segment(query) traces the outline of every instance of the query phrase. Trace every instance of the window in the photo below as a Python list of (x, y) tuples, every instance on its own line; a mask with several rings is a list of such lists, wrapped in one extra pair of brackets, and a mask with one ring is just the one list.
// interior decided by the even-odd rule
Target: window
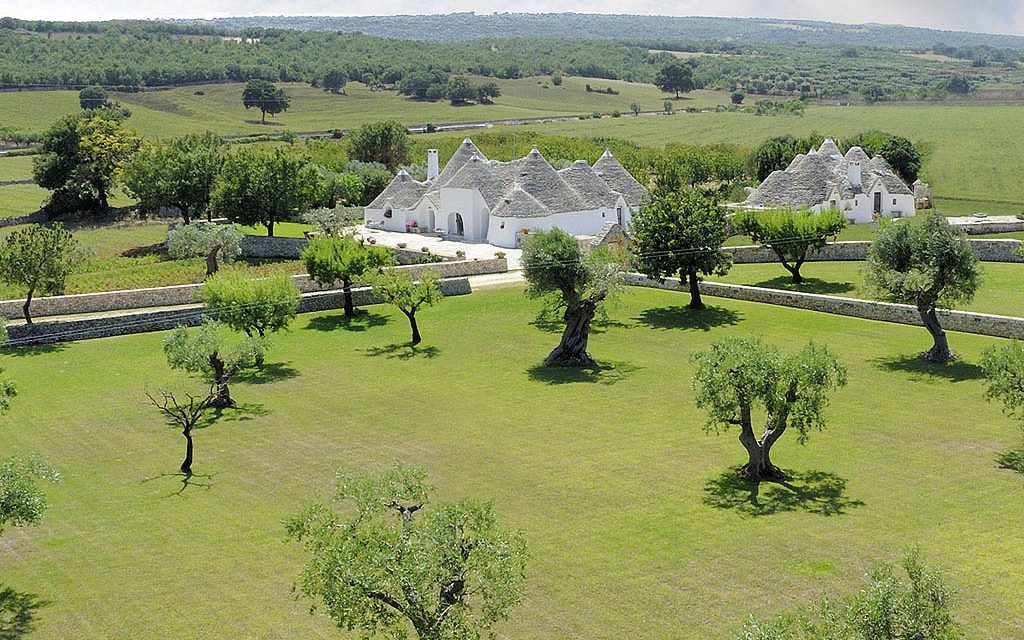
[(897, 199), (895, 198), (893, 198), (892, 204), (895, 206), (897, 203)]
[(618, 224), (621, 226), (623, 225), (623, 211), (622, 207), (617, 207), (616, 211)]
[(389, 206), (385, 209), (384, 214), (384, 218), (388, 218), (389, 219), (393, 217), (393, 213), (392, 208)]

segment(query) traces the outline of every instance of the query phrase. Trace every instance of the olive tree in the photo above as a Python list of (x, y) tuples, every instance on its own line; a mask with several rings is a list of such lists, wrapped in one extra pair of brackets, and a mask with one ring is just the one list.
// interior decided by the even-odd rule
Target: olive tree
[(915, 306), (923, 323), (933, 338), (933, 347), (922, 354), (927, 361), (945, 363), (955, 358), (936, 314), (937, 306), (949, 307), (972, 299), (981, 282), (981, 267), (965, 235), (951, 226), (941, 213), (932, 212), (910, 223), (885, 224), (880, 227), (868, 253), (866, 265), (866, 282), (884, 297), (890, 300)]
[(756, 242), (771, 250), (777, 257), (784, 268), (791, 274), (793, 283), (800, 283), (804, 281), (800, 271), (809, 250), (823, 247), (846, 227), (846, 220), (840, 211), (831, 208), (818, 214), (808, 210), (775, 209), (763, 211), (741, 211), (733, 217), (733, 226), (739, 232), (750, 236)]
[(212, 318), (236, 331), (243, 332), (249, 337), (258, 336), (262, 339), (269, 333), (285, 329), (296, 316), (301, 294), (291, 277), (281, 272), (267, 277), (251, 278), (237, 274), (219, 274), (207, 279), (203, 287), (201, 297)]
[(186, 452), (185, 457), (180, 467), (180, 471), (187, 476), (191, 475), (191, 469), (193, 461), (193, 439), (192, 432), (204, 419), (209, 409), (213, 406), (217, 399), (217, 391), (214, 386), (207, 394), (200, 396), (185, 393), (183, 399), (179, 399), (175, 394), (161, 390), (159, 399), (147, 392), (147, 396), (152, 404), (164, 415), (170, 425), (181, 430), (182, 434), (186, 441)]
[(338, 206), (331, 208), (319, 208), (308, 211), (302, 215), (302, 222), (319, 227), (321, 234), (327, 236), (341, 236), (347, 227), (358, 225), (362, 222), (361, 211), (358, 207), (349, 207)]
[(261, 360), (265, 351), (265, 344), (262, 339), (253, 337), (232, 341), (226, 339), (219, 323), (209, 320), (193, 331), (183, 326), (178, 327), (164, 340), (163, 349), (170, 367), (203, 376), (214, 385), (212, 407), (227, 407), (236, 405), (228, 386), (231, 379), (246, 367), (251, 367)]
[(731, 258), (721, 249), (730, 234), (729, 224), (716, 199), (697, 190), (684, 193), (672, 192), (661, 194), (641, 207), (631, 220), (634, 257), (638, 270), (650, 277), (663, 281), (667, 277), (678, 275), (681, 281), (688, 283), (691, 309), (704, 309), (699, 284), (701, 276), (726, 274), (731, 266)]
[[(693, 356), (696, 366), (694, 384), (696, 405), (709, 413), (705, 430), (717, 433), (735, 426), (740, 427), (739, 439), (748, 454), (748, 461), (739, 471), (739, 476), (752, 480), (783, 477), (783, 472), (773, 464), (770, 456), (772, 447), (789, 428), (796, 430), (799, 443), (804, 444), (813, 430), (821, 430), (825, 426), (823, 413), (829, 402), (829, 394), (847, 383), (846, 370), (827, 348), (812, 342), (796, 353), (785, 356), (776, 348), (756, 338), (726, 337), (713, 342), (707, 350), (698, 352)], [(755, 434), (753, 422), (754, 412), (760, 408), (766, 415), (765, 427), (760, 437)]]
[(548, 299), (546, 314), (560, 312), (565, 325), (560, 344), (544, 359), (547, 366), (591, 367), (596, 363), (587, 351), (590, 326), (603, 302), (621, 284), (621, 264), (611, 252), (601, 249), (585, 255), (574, 237), (558, 228), (531, 233), (523, 246), (521, 261), (524, 276), (527, 282), (527, 296)]
[(468, 640), (493, 636), (493, 626), (506, 618), (521, 597), (527, 547), (520, 533), (501, 528), (491, 503), (470, 499), (428, 508), (430, 489), (425, 483), (426, 474), (422, 470), (398, 466), (378, 475), (360, 477), (339, 472), (335, 500), (346, 505), (342, 513), (321, 501), (312, 504), (284, 522), (289, 537), (298, 541), (311, 556), (298, 581), (298, 590), (322, 603), (327, 613), (340, 627), (365, 634), (404, 639), (410, 626), (419, 640)]
[(240, 242), (243, 236), (236, 226), (228, 224), (218, 224), (203, 222), (195, 222), (188, 224), (175, 226), (169, 229), (166, 242), (169, 256), (174, 259), (206, 258), (206, 277), (211, 276), (219, 271), (219, 261), (230, 262), (241, 256)]
[(186, 226), (195, 217), (203, 215), (211, 216), (210, 206), (214, 184), (224, 161), (224, 141), (215, 134), (208, 132), (201, 135), (193, 134), (165, 143), (146, 145), (128, 161), (123, 170), (123, 180), (128, 192), (139, 200), (140, 208), (154, 210), (163, 207), (172, 207), (178, 209)]
[(424, 306), (433, 306), (441, 301), (444, 296), (441, 289), (439, 272), (432, 270), (424, 271), (416, 281), (408, 271), (401, 271), (392, 267), (384, 270), (374, 276), (371, 280), (374, 295), (395, 306), (408, 318), (412, 334), (411, 345), (415, 346), (421, 342), (421, 338), (416, 317), (417, 312)]
[(266, 124), (266, 114), (275, 115), (287, 110), (290, 105), (290, 99), (283, 90), (267, 80), (259, 79), (254, 79), (249, 81), (243, 90), (242, 101), (245, 109), (256, 108), (262, 112), (261, 123)]
[(22, 309), (27, 324), (32, 324), (30, 306), (36, 292), (51, 295), (63, 294), (66, 278), (74, 272), (80, 262), (79, 243), (59, 222), (51, 226), (30, 225), (8, 235), (0, 249), (0, 278), (5, 284), (16, 287), (26, 292), (26, 299)]
[(372, 278), (384, 267), (393, 265), (395, 261), (393, 254), (386, 248), (368, 245), (352, 237), (330, 236), (321, 236), (313, 239), (302, 253), (301, 257), (310, 276), (319, 284), (324, 287), (330, 286), (337, 282), (342, 282), (344, 302), (344, 312), (346, 317), (354, 317), (357, 312), (353, 302), (352, 285), (361, 278)]
[[(1017, 421), (1024, 436), (1024, 343), (1016, 340), (1000, 347), (989, 347), (983, 354), (981, 365), (984, 370), (987, 380), (985, 396), (988, 400), (995, 400), (1002, 403), (1006, 414)], [(1016, 448), (1000, 455), (999, 460), (1005, 466), (1024, 473), (1024, 441)]]
[(43, 490), (38, 485), (38, 480), (61, 482), (61, 474), (46, 461), (37, 457), (22, 458), (14, 455), (0, 463), (0, 533), (10, 526), (31, 526), (39, 524), (48, 506)]

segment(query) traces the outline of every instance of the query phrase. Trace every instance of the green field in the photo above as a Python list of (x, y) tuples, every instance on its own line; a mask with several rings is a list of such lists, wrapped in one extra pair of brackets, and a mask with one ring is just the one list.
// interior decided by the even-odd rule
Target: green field
[[(233, 386), (241, 406), (196, 436), (196, 483), (177, 496), (183, 441), (145, 402), (144, 390), (189, 388), (187, 378), (165, 367), (158, 333), (28, 350), (4, 358), (20, 390), (0, 436), (3, 452), (38, 452), (60, 467), (66, 481), (47, 488), (52, 504), (41, 527), (6, 531), (0, 542), (4, 585), (45, 600), (33, 638), (356, 638), (339, 631), (290, 592), (305, 556), (283, 538), (282, 520), (310, 496), (329, 494), (337, 469), (372, 470), (400, 461), (427, 468), (439, 502), (470, 496), (493, 499), (502, 523), (522, 530), (531, 547), (525, 601), (497, 631), (504, 638), (729, 638), (748, 613), (775, 614), (822, 596), (853, 593), (867, 569), (917, 546), (957, 590), (954, 610), (971, 640), (1024, 636), (1024, 590), (1018, 569), (1024, 562), (1018, 519), (1024, 497), (1022, 477), (997, 468), (993, 457), (1020, 437), (997, 406), (984, 402), (977, 364), (981, 349), (1001, 341), (966, 335), (951, 338), (964, 360), (948, 368), (925, 368), (914, 357), (928, 337), (921, 329), (718, 299), (699, 320), (685, 313), (682, 293), (630, 289), (590, 341), (602, 368), (592, 372), (552, 372), (536, 367), (559, 336), (530, 324), (538, 308), (515, 287), (449, 300), (421, 314), (425, 342), (416, 354), (398, 345), (408, 339), (405, 318), (385, 307), (348, 326), (337, 314), (302, 315), (289, 333), (275, 337), (268, 376)], [(850, 381), (827, 411), (829, 428), (802, 447), (787, 435), (772, 458), (791, 472), (792, 489), (763, 484), (756, 498), (730, 480), (729, 468), (744, 458), (735, 436), (702, 433), (703, 417), (691, 401), (689, 355), (716, 337), (751, 332), (792, 351), (811, 338), (830, 345), (849, 369)]]
[[(417, 124), (524, 118), (552, 115), (629, 112), (631, 103), (638, 102), (646, 110), (661, 110), (667, 95), (651, 85), (611, 80), (565, 77), (561, 86), (553, 86), (549, 77), (532, 77), (512, 80), (496, 80), (504, 94), (491, 105), (452, 106), (447, 102), (421, 102), (399, 96), (393, 91), (371, 91), (361, 84), (353, 83), (346, 87), (346, 95), (336, 95), (299, 83), (279, 83), (291, 99), (291, 106), (286, 112), (267, 118), (273, 125), (260, 125), (260, 111), (244, 109), (241, 100), (243, 84), (229, 84), (190, 86), (161, 91), (111, 95), (133, 112), (129, 123), (145, 136), (162, 137), (178, 136), (191, 132), (209, 130), (222, 134), (242, 134), (345, 129), (383, 118), (396, 119), (406, 124)], [(80, 109), (76, 91), (0, 93), (0, 121), (11, 127), (41, 132), (57, 118)], [(677, 109), (710, 107), (728, 102), (728, 94), (722, 92), (696, 91), (675, 103)], [(584, 91), (587, 83), (598, 89), (613, 87), (620, 95)]]
[[(868, 299), (873, 299), (878, 296), (864, 284), (864, 262), (808, 262), (800, 270), (806, 281), (799, 285), (792, 284), (790, 274), (778, 263), (764, 264), (735, 264), (726, 276), (712, 276), (710, 280), (730, 283)], [(998, 263), (982, 262), (983, 282), (973, 301), (958, 307), (960, 309), (1001, 315), (1024, 316), (1024, 265), (1013, 263)]]
[(21, 180), (32, 178), (32, 167), (33, 157), (29, 156), (16, 156), (12, 157), (0, 156), (0, 181)]

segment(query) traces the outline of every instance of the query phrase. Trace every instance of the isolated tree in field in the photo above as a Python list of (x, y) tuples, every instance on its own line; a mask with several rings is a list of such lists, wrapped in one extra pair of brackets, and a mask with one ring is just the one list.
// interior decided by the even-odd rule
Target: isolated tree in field
[(412, 335), (410, 344), (414, 346), (422, 342), (416, 317), (417, 312), (423, 307), (434, 306), (444, 298), (440, 283), (441, 278), (437, 271), (429, 270), (423, 272), (416, 281), (408, 271), (401, 271), (391, 267), (373, 276), (371, 280), (374, 295), (395, 306), (406, 316), (410, 324)]
[(642, 106), (637, 102), (632, 102), (629, 109), (633, 112), (634, 116), (639, 116), (642, 110)]
[[(783, 356), (778, 349), (755, 338), (726, 337), (715, 341), (709, 349), (695, 354), (696, 372), (694, 378), (696, 406), (708, 410), (709, 416), (705, 429), (718, 433), (737, 425), (740, 430), (739, 439), (748, 454), (748, 461), (738, 472), (742, 477), (752, 480), (783, 477), (783, 472), (770, 460), (771, 449), (788, 428), (796, 430), (799, 443), (804, 444), (813, 430), (822, 430), (825, 425), (823, 415), (830, 393), (846, 384), (846, 370), (828, 349), (812, 342), (795, 354)], [(765, 427), (760, 437), (755, 435), (753, 421), (754, 411), (763, 411), (766, 415)]]
[(261, 123), (266, 124), (266, 114), (275, 115), (287, 110), (290, 105), (290, 100), (283, 89), (277, 87), (269, 81), (259, 79), (249, 80), (243, 91), (242, 100), (245, 109), (256, 108), (262, 112)]
[(170, 425), (181, 430), (182, 434), (186, 441), (186, 453), (179, 470), (187, 476), (191, 475), (194, 448), (192, 432), (206, 417), (208, 410), (212, 408), (218, 396), (215, 386), (205, 396), (195, 396), (191, 394), (184, 394), (184, 399), (180, 400), (172, 393), (161, 391), (159, 399), (147, 392), (147, 396), (152, 404), (164, 415)]
[(646, 204), (633, 216), (631, 223), (634, 257), (638, 270), (648, 276), (663, 282), (665, 278), (678, 275), (681, 281), (688, 283), (691, 298), (688, 306), (692, 309), (704, 309), (699, 286), (701, 276), (724, 275), (731, 266), (731, 259), (721, 248), (730, 234), (729, 224), (716, 199), (708, 194), (695, 190), (683, 193), (673, 192), (662, 193)]
[(375, 636), (404, 638), (410, 625), (419, 640), (467, 640), (492, 637), (494, 624), (505, 619), (521, 598), (527, 547), (520, 533), (501, 528), (491, 503), (469, 499), (428, 509), (430, 489), (425, 483), (425, 471), (399, 466), (378, 475), (362, 477), (339, 473), (335, 499), (348, 507), (341, 513), (319, 501), (284, 522), (289, 537), (299, 542), (311, 556), (297, 582), (300, 592), (323, 603), (328, 615), (342, 628)]
[[(985, 397), (989, 400), (1001, 401), (1006, 414), (1017, 421), (1024, 436), (1024, 343), (1015, 340), (1001, 347), (990, 347), (983, 354), (981, 365), (985, 372), (987, 383)], [(1000, 454), (999, 459), (1002, 466), (1024, 473), (1024, 440), (1011, 451)]]
[(102, 87), (97, 85), (93, 85), (83, 88), (79, 93), (79, 100), (81, 109), (86, 110), (107, 108), (112, 106), (108, 100), (108, 92)]
[(0, 533), (10, 527), (39, 525), (48, 506), (45, 495), (37, 481), (42, 480), (53, 482), (61, 482), (61, 474), (47, 462), (37, 457), (23, 458), (13, 456), (0, 463)]
[(229, 342), (224, 336), (220, 324), (213, 321), (207, 321), (194, 331), (179, 325), (163, 343), (163, 348), (169, 367), (201, 375), (209, 380), (215, 387), (214, 398), (210, 403), (215, 407), (225, 407), (234, 406), (235, 402), (230, 393), (228, 383), (244, 368), (253, 366), (262, 358), (265, 351), (265, 344), (262, 339), (253, 337)]
[(348, 79), (348, 75), (344, 70), (338, 69), (331, 69), (326, 72), (322, 78), (321, 83), (322, 88), (326, 91), (345, 94), (345, 89)]
[[(238, 274), (217, 274), (207, 279), (203, 287), (201, 297), (212, 318), (235, 331), (242, 332), (248, 336), (264, 338), (267, 334), (285, 329), (296, 316), (301, 294), (291, 277), (281, 272), (267, 277), (253, 278)], [(261, 358), (257, 358), (257, 365), (262, 364)]]
[(502, 95), (499, 85), (494, 82), (485, 82), (475, 87), (475, 98), (478, 103), (483, 104), (492, 104), (494, 99), (499, 97)]
[(141, 207), (148, 210), (156, 210), (163, 207), (173, 207), (179, 210), (186, 225), (195, 217), (204, 216), (210, 217), (210, 205), (213, 188), (224, 161), (224, 143), (219, 136), (208, 132), (201, 135), (193, 134), (165, 143), (159, 143), (143, 147), (125, 166), (123, 172), (123, 181), (129, 193), (138, 199)]
[(679, 61), (670, 61), (656, 75), (654, 83), (658, 88), (666, 92), (674, 92), (676, 98), (680, 98), (680, 93), (685, 93), (694, 89), (693, 69), (686, 63)]
[(353, 283), (365, 278), (371, 280), (385, 267), (393, 265), (395, 261), (393, 254), (386, 248), (367, 245), (360, 241), (348, 236), (321, 236), (313, 239), (302, 253), (301, 257), (310, 276), (324, 288), (339, 282), (343, 283), (344, 311), (346, 317), (354, 317), (357, 312), (353, 302), (352, 291)]
[(141, 141), (135, 132), (124, 127), (125, 115), (116, 109), (86, 110), (61, 119), (44, 134), (41, 146), (41, 153), (34, 161), (33, 176), (39, 186), (53, 191), (49, 205), (60, 213), (78, 208), (108, 208), (108, 198), (119, 171), (138, 149)]
[(274, 223), (295, 217), (308, 210), (315, 205), (320, 186), (320, 176), (317, 170), (306, 157), (295, 154), (285, 149), (278, 148), (273, 150), (243, 149), (227, 155), (214, 188), (211, 201), (213, 210), (242, 225), (252, 225), (261, 224), (267, 228), (268, 236), (274, 236)]
[(524, 244), (521, 261), (527, 285), (527, 296), (547, 299), (549, 303), (546, 313), (561, 313), (565, 326), (560, 343), (545, 359), (546, 366), (591, 367), (596, 363), (587, 351), (590, 326), (600, 306), (621, 282), (621, 264), (608, 250), (599, 249), (585, 256), (574, 236), (557, 229), (531, 233)]
[(0, 248), (0, 280), (27, 293), (23, 309), (26, 323), (33, 324), (30, 309), (34, 294), (55, 295), (63, 293), (66, 279), (80, 263), (79, 243), (59, 222), (51, 226), (31, 225), (9, 234)]
[(965, 235), (951, 226), (941, 213), (932, 212), (906, 223), (883, 225), (878, 231), (869, 251), (866, 264), (866, 282), (887, 299), (916, 306), (923, 323), (933, 338), (933, 347), (922, 354), (925, 359), (937, 363), (945, 363), (955, 358), (948, 345), (948, 341), (935, 312), (938, 306), (949, 307), (972, 299), (981, 281), (981, 267)]
[(476, 98), (476, 88), (468, 78), (464, 76), (457, 76), (450, 78), (445, 89), (445, 97), (450, 100), (452, 105), (464, 104)]
[(741, 105), (745, 98), (745, 93), (738, 91), (731, 93), (730, 99), (732, 104), (737, 105)]
[(398, 167), (408, 163), (412, 144), (405, 126), (396, 121), (382, 121), (363, 125), (353, 131), (350, 135), (348, 143), (349, 154), (353, 159), (363, 162), (377, 162), (385, 165), (389, 170), (393, 171)]
[(206, 277), (211, 276), (219, 271), (219, 261), (230, 262), (238, 258), (241, 254), (240, 242), (243, 235), (234, 225), (203, 222), (194, 222), (190, 224), (179, 225), (169, 229), (167, 237), (167, 249), (170, 257), (177, 260), (196, 258), (206, 258)]
[(846, 227), (846, 220), (840, 211), (830, 209), (817, 214), (808, 210), (794, 211), (787, 208), (762, 211), (741, 211), (734, 216), (732, 222), (734, 227), (738, 232), (751, 236), (752, 240), (770, 249), (778, 258), (783, 267), (791, 274), (793, 283), (800, 284), (803, 280), (800, 270), (805, 261), (809, 250), (823, 247)]

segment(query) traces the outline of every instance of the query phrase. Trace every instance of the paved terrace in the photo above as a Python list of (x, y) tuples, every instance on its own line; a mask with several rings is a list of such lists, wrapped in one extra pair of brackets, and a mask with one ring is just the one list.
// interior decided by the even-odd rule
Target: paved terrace
[(399, 243), (406, 243), (406, 249), (416, 251), (426, 246), (431, 252), (441, 256), (456, 257), (456, 252), (460, 250), (464, 251), (466, 259), (493, 259), (497, 252), (503, 252), (508, 262), (508, 269), (518, 271), (521, 267), (520, 259), (522, 253), (520, 249), (512, 249), (500, 247), (486, 243), (468, 242), (445, 240), (437, 236), (403, 232), (395, 232), (369, 228), (361, 225), (356, 228), (357, 233), (367, 238), (374, 238), (379, 245), (396, 248)]

